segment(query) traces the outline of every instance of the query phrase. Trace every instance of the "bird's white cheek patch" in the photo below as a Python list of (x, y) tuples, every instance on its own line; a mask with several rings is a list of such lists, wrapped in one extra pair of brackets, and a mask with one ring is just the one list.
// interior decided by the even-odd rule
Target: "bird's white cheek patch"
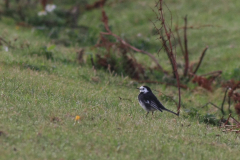
[(148, 91), (148, 90), (144, 88), (145, 89), (140, 90), (140, 92), (147, 93)]

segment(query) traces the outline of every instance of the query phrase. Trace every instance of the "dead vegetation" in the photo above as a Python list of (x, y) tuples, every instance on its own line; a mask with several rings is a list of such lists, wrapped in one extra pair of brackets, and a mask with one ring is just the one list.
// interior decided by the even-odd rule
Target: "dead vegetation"
[[(213, 25), (188, 26), (187, 16), (184, 17), (184, 22), (185, 22), (183, 27), (175, 26), (175, 30), (173, 30), (171, 25), (168, 25), (172, 22), (167, 22), (165, 18), (166, 14), (170, 14), (172, 21), (172, 17), (171, 12), (166, 4), (161, 0), (157, 1), (155, 6), (156, 10), (155, 12), (157, 21), (160, 22), (160, 26), (157, 26), (155, 22), (153, 24), (159, 36), (158, 40), (159, 39), (162, 45), (161, 49), (159, 51), (163, 49), (167, 55), (169, 61), (171, 65), (171, 71), (165, 70), (159, 63), (157, 59), (153, 54), (135, 47), (122, 38), (111, 31), (108, 24), (109, 19), (103, 7), (104, 2), (100, 0), (93, 4), (98, 7), (101, 6), (102, 10), (102, 22), (103, 22), (105, 31), (100, 33), (99, 39), (95, 47), (98, 48), (105, 48), (105, 54), (99, 53), (96, 54), (96, 65), (107, 69), (110, 67), (111, 70), (118, 71), (119, 68), (132, 78), (136, 80), (141, 83), (149, 83), (162, 84), (174, 86), (178, 86), (178, 95), (179, 99), (177, 112), (179, 113), (181, 105), (181, 95), (180, 88), (188, 89), (188, 82), (194, 83), (203, 88), (211, 92), (215, 91), (214, 90), (214, 84), (215, 80), (221, 76), (222, 71), (212, 71), (208, 73), (201, 75), (197, 75), (199, 68), (200, 68), (205, 56), (208, 49), (208, 46), (205, 47), (200, 55), (198, 62), (190, 62), (189, 59), (190, 54), (188, 45), (188, 37), (187, 35), (188, 29), (208, 27)], [(171, 83), (167, 82), (148, 79), (146, 74), (146, 70), (156, 70), (160, 72), (166, 76), (175, 79), (175, 83)], [(148, 55), (151, 60), (155, 63), (156, 67), (152, 68), (148, 68), (142, 64), (137, 61), (134, 55), (135, 51), (136, 52)], [(184, 59), (184, 65), (183, 70), (180, 75), (178, 71), (182, 69), (177, 66), (176, 47), (180, 47), (181, 55), (184, 57), (177, 57), (180, 59)], [(238, 96), (235, 92), (231, 97), (236, 99)], [(110, 41), (111, 38), (115, 38), (116, 41)], [(181, 37), (180, 32), (182, 31), (183, 35)], [(93, 60), (91, 64), (94, 64)]]
[[(223, 124), (219, 127), (223, 129), (222, 132), (231, 132), (240, 133), (240, 122), (235, 119), (230, 113), (226, 121), (224, 122), (226, 123), (221, 123)], [(230, 122), (230, 126), (229, 124)]]
[(107, 0), (99, 0), (97, 1), (92, 4), (90, 4), (86, 5), (86, 9), (89, 10), (91, 10), (97, 8), (103, 7)]

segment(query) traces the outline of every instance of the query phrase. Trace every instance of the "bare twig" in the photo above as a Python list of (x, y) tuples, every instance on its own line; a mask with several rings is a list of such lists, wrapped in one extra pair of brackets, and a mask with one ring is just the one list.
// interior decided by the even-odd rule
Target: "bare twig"
[(229, 119), (231, 116), (231, 115), (230, 113), (227, 120), (224, 124), (224, 126), (228, 123)]
[[(189, 82), (192, 78), (196, 78), (197, 77), (201, 79), (201, 80), (202, 81), (196, 81), (199, 83), (200, 82), (202, 84), (203, 83), (207, 84), (206, 83), (206, 82), (210, 84), (209, 85), (219, 76), (222, 74), (222, 71), (213, 71), (215, 72), (211, 72), (204, 74), (198, 76), (190, 72), (189, 75), (190, 75), (187, 81), (185, 82)], [(208, 79), (208, 80), (205, 78), (203, 77), (205, 76), (210, 76)], [(205, 80), (203, 79), (207, 80), (204, 82), (202, 80)]]
[(225, 101), (227, 92), (229, 88), (227, 88), (224, 95), (222, 103), (221, 108), (214, 104), (215, 103), (209, 102), (202, 106), (202, 108), (208, 105), (209, 104), (210, 104), (218, 109), (222, 112), (222, 115), (225, 115), (225, 113), (223, 109), (223, 108)]
[(228, 109), (229, 113), (232, 113), (231, 109), (230, 111), (231, 100), (229, 95), (228, 97)]
[(188, 45), (187, 38), (187, 14), (184, 19), (185, 23), (184, 32), (184, 42), (185, 52), (184, 57), (185, 61), (184, 76), (185, 77), (188, 75), (189, 61)]
[[(179, 99), (177, 111), (177, 115), (179, 115), (181, 106), (181, 99), (180, 82), (179, 77), (177, 69), (176, 61), (175, 57), (173, 53), (172, 47), (171, 36), (173, 33), (170, 31), (169, 30), (166, 25), (162, 6), (163, 0), (159, 0), (159, 8), (158, 8), (160, 16), (159, 19), (160, 20), (164, 30), (165, 34), (167, 38), (168, 44), (169, 42), (169, 47), (166, 47), (167, 52), (170, 54), (171, 61), (173, 62), (173, 66), (174, 70), (173, 71), (175, 75), (177, 82), (178, 87)], [(161, 36), (160, 38), (162, 38)]]
[(178, 29), (177, 30), (177, 26), (176, 25), (175, 30), (177, 34), (179, 44), (183, 55), (185, 54), (182, 44), (181, 40)]
[(214, 76), (218, 76), (223, 73), (222, 72), (220, 69), (219, 71), (215, 71), (203, 74), (199, 75), (200, 76), (209, 76), (210, 75), (211, 76), (216, 75)]
[(235, 119), (235, 118), (231, 116), (231, 117), (238, 125), (239, 127), (240, 123), (240, 122)]
[(226, 88), (225, 92), (222, 103), (221, 107), (221, 111), (224, 116), (225, 113), (223, 109), (223, 108), (225, 101), (227, 92), (229, 88)]
[[(152, 22), (156, 30), (160, 36), (158, 39), (160, 39), (162, 43), (162, 45), (161, 49), (164, 48), (167, 54), (169, 60), (172, 67), (173, 72), (174, 70), (174, 68), (172, 59), (170, 55), (170, 51), (168, 47), (167, 42), (169, 40), (165, 40), (163, 32), (163, 25), (158, 29), (154, 22)], [(157, 13), (153, 10), (153, 11), (156, 15), (156, 18), (161, 21), (161, 17), (159, 17)], [(157, 2), (155, 7), (157, 7), (159, 2)], [(173, 77), (176, 78), (174, 72), (173, 73)], [(158, 52), (159, 54), (160, 49)]]
[(9, 47), (14, 49), (15, 47), (10, 44), (11, 43), (6, 41), (6, 40), (1, 37), (0, 38), (0, 43), (2, 41)]
[(103, 7), (107, 0), (98, 0), (92, 4), (90, 4), (86, 5), (86, 9), (89, 10), (90, 10), (98, 8)]
[(213, 103), (211, 102), (209, 102), (207, 103), (200, 108), (203, 108), (209, 104), (210, 104), (220, 110), (222, 109)]
[[(170, 18), (171, 16), (170, 20), (171, 24), (169, 28), (169, 29), (171, 33), (172, 23), (172, 15), (171, 11), (165, 2), (164, 3), (164, 4), (168, 10), (169, 14), (170, 12)], [(166, 23), (166, 22), (165, 21), (165, 23)]]
[[(238, 129), (239, 129), (240, 125), (240, 122), (237, 121), (231, 114), (232, 113), (230, 113), (227, 120), (226, 121), (220, 128), (224, 128), (225, 130), (222, 131), (225, 132), (227, 131), (239, 133), (240, 131), (240, 130), (235, 130)], [(227, 123), (228, 123), (230, 118), (232, 118), (232, 120), (234, 120), (235, 124), (236, 122), (236, 125), (230, 124), (232, 125), (227, 125)]]
[(196, 73), (198, 70), (201, 64), (206, 52), (208, 48), (208, 46), (206, 46), (202, 53), (197, 66), (194, 71), (193, 74), (197, 74)]
[[(167, 43), (167, 39), (166, 41), (162, 33), (159, 35), (161, 35), (162, 43), (164, 48), (167, 53), (168, 58), (170, 61), (170, 63), (172, 67), (172, 71), (174, 71), (174, 64), (172, 63), (174, 63), (172, 58), (171, 57), (170, 49), (168, 48)], [(176, 78), (176, 76), (174, 72), (173, 73), (173, 77)]]

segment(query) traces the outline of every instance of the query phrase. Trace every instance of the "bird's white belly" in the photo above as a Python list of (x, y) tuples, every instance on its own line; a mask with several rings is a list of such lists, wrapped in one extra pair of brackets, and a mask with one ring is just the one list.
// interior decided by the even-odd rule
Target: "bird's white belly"
[(143, 109), (147, 111), (147, 112), (152, 111), (156, 110), (154, 108), (150, 108), (150, 109), (145, 106), (145, 104), (140, 101), (139, 102), (139, 103)]
[(140, 100), (139, 103), (144, 110), (148, 111), (148, 110), (144, 104), (144, 102), (143, 104)]

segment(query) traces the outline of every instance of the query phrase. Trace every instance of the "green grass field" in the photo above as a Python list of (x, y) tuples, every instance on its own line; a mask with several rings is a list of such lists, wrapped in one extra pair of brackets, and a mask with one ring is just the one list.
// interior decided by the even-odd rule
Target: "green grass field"
[[(193, 117), (189, 116), (188, 110), (197, 109), (200, 115), (212, 114), (220, 118), (221, 112), (210, 106), (202, 110), (201, 106), (210, 101), (220, 106), (224, 93), (224, 88), (215, 87), (213, 93), (199, 87), (196, 89), (182, 90), (182, 109), (179, 117), (166, 112), (155, 112), (154, 116), (145, 117), (145, 112), (138, 103), (137, 96), (139, 91), (135, 88), (145, 84), (138, 83), (126, 76), (103, 70), (95, 70), (87, 65), (80, 65), (76, 63), (76, 51), (84, 46), (87, 54), (96, 53), (97, 49), (91, 49), (92, 45), (96, 43), (103, 25), (100, 21), (101, 17), (100, 10), (87, 11), (80, 17), (79, 24), (91, 28), (84, 44), (67, 46), (55, 45), (49, 37), (31, 28), (18, 27), (11, 18), (2, 17), (0, 21), (0, 36), (10, 42), (14, 48), (9, 47), (7, 52), (5, 49), (6, 45), (4, 42), (0, 47), (0, 159), (118, 159), (212, 159), (216, 160), (231, 159), (239, 159), (239, 150), (240, 138), (238, 134), (232, 133), (225, 133), (216, 126), (205, 123), (197, 116)], [(240, 20), (239, 15), (240, 1), (235, 0), (230, 2), (205, 0), (201, 1), (193, 0), (185, 0), (181, 1), (171, 0), (166, 2), (173, 15), (173, 27), (178, 21), (179, 27), (183, 25), (183, 17), (188, 14), (188, 23), (195, 26), (204, 25), (214, 25), (206, 28), (188, 30), (190, 57), (191, 61), (197, 61), (204, 47), (208, 44), (209, 48), (199, 72), (201, 74), (217, 70), (223, 70), (222, 80), (233, 78), (233, 72), (240, 67), (239, 59), (240, 27)], [(166, 69), (171, 68), (163, 51), (157, 56), (157, 51), (161, 45), (153, 33), (154, 27), (150, 20), (155, 20), (155, 14), (151, 9), (154, 5), (154, 0), (148, 1), (141, 0), (120, 2), (111, 0), (104, 8), (109, 17), (109, 25), (115, 33), (124, 37), (133, 45), (155, 54), (162, 66)], [(177, 87), (167, 87), (163, 85), (146, 84), (152, 88), (172, 96), (177, 101)], [(170, 110), (176, 111), (176, 105), (172, 102), (162, 98), (162, 103)], [(153, 64), (149, 58), (137, 53), (137, 59), (141, 62), (149, 63), (149, 67)], [(47, 58), (43, 50), (44, 46), (49, 49), (54, 56), (53, 60)], [(75, 123), (75, 118), (78, 114), (81, 118), (79, 122)], [(162, 97), (158, 92), (154, 91), (158, 98)], [(232, 107), (234, 117), (238, 117)], [(197, 87), (190, 83), (190, 88)], [(184, 62), (180, 58), (179, 63)], [(141, 37), (137, 36), (141, 32)]]

